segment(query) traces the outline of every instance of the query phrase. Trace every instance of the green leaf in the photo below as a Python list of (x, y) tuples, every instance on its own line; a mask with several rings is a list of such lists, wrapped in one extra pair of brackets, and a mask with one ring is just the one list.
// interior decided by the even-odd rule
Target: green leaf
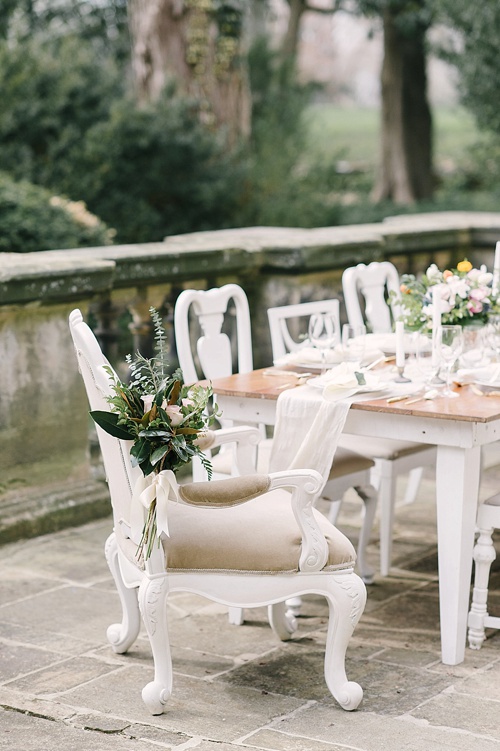
[(361, 385), (366, 385), (366, 381), (365, 376), (363, 373), (359, 372), (356, 372), (354, 373), (358, 383), (358, 385), (363, 386)]
[(170, 445), (163, 445), (158, 448), (151, 454), (150, 459), (151, 464), (154, 466), (170, 451)]
[(100, 426), (103, 430), (114, 437), (124, 440), (132, 440), (136, 437), (134, 433), (122, 425), (118, 425), (118, 420), (120, 420), (120, 416), (115, 413), (95, 410), (90, 412), (90, 415), (96, 424)]
[(149, 459), (151, 449), (151, 445), (145, 438), (140, 438), (134, 444), (130, 451), (131, 455), (135, 457), (139, 466), (147, 459)]

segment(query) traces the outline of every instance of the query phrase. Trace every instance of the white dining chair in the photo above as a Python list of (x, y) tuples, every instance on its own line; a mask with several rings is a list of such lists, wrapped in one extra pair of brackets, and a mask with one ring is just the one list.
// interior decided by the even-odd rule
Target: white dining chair
[[(138, 637), (142, 617), (152, 651), (155, 677), (142, 690), (143, 701), (154, 716), (163, 713), (172, 694), (173, 675), (168, 626), (167, 602), (171, 592), (186, 591), (238, 609), (267, 605), (272, 629), (281, 641), (290, 639), (298, 624), (287, 616), (284, 603), (287, 598), (308, 593), (325, 596), (329, 605), (329, 624), (326, 640), (324, 673), (328, 688), (342, 708), (353, 711), (360, 703), (363, 693), (359, 684), (348, 680), (345, 671), (345, 653), (352, 634), (365, 606), (366, 590), (362, 581), (354, 572), (355, 552), (349, 540), (312, 506), (312, 500), (323, 482), (319, 473), (308, 469), (240, 476), (221, 481), (189, 483), (179, 486), (179, 500), (167, 502), (169, 535), (162, 534), (158, 545), (153, 545), (149, 559), (137, 554), (141, 534), (134, 532), (133, 515), (140, 510), (145, 520), (147, 512), (133, 493), (136, 480), (142, 476), (140, 468), (131, 462), (129, 442), (113, 437), (96, 426), (109, 488), (113, 517), (113, 530), (106, 542), (105, 555), (119, 595), (122, 611), (122, 621), (109, 626), (106, 637), (115, 653), (126, 653)], [(70, 314), (70, 329), (91, 409), (109, 411), (109, 398), (113, 395), (109, 364), (78, 309)], [(258, 430), (241, 427), (240, 440), (245, 442), (245, 435), (258, 438)], [(217, 431), (210, 432), (204, 440), (217, 443)]]
[[(233, 318), (236, 331), (237, 372), (249, 372), (253, 366), (250, 320), (248, 302), (245, 292), (239, 285), (230, 284), (207, 290), (185, 290), (178, 296), (174, 313), (174, 328), (177, 352), (180, 366), (187, 381), (203, 378), (213, 379), (233, 374), (230, 337), (222, 330), (225, 318)], [(374, 571), (368, 564), (366, 557), (366, 547), (369, 541), (377, 502), (377, 494), (370, 481), (370, 472), (373, 466), (373, 460), (353, 450), (339, 447), (336, 452), (330, 475), (321, 496), (331, 503), (330, 519), (336, 519), (342, 497), (349, 488), (354, 488), (364, 504), (364, 515), (358, 543), (358, 568), (365, 582), (370, 583), (373, 579)], [(221, 462), (216, 455), (213, 459), (214, 468), (219, 477), (231, 475), (231, 459), (223, 457)], [(257, 470), (264, 471), (270, 455), (271, 443), (270, 438), (265, 444), (265, 452), (257, 458)], [(229, 615), (236, 624), (236, 613)], [(193, 350), (197, 352), (198, 368)], [(196, 323), (194, 338), (191, 330)], [(201, 330), (202, 336), (196, 339), (197, 333)]]
[[(343, 433), (342, 446), (351, 447), (374, 459), (375, 465), (372, 471), (372, 482), (379, 491), (380, 517), (380, 566), (382, 575), (387, 575), (390, 569), (392, 556), (392, 533), (393, 527), (397, 477), (404, 474), (409, 474), (403, 503), (410, 503), (415, 500), (421, 480), (424, 466), (436, 467), (436, 448), (423, 444), (398, 440), (361, 438)], [(374, 333), (387, 333), (392, 331), (393, 322), (400, 312), (396, 301), (388, 303), (389, 295), (391, 291), (399, 295), (399, 275), (394, 265), (388, 262), (373, 262), (367, 265), (361, 264), (347, 269), (343, 272), (342, 285), (345, 305), (349, 320), (353, 324), (365, 323), (367, 329)]]
[(488, 600), (489, 580), (491, 567), (496, 558), (496, 553), (493, 541), (493, 531), (500, 528), (500, 494), (497, 494), (479, 505), (476, 524), (478, 531), (478, 535), (473, 554), (475, 566), (474, 581), (471, 605), (468, 617), (468, 634), (469, 646), (473, 649), (480, 649), (486, 637), (485, 628), (500, 629), (500, 616), (491, 616), (488, 612)]

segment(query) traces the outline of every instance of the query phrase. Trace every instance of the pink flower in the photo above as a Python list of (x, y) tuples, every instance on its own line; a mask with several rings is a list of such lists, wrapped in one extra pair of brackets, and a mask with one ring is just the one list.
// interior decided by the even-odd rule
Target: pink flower
[(181, 409), (178, 405), (168, 405), (165, 410), (167, 414), (170, 419), (172, 426), (178, 426), (183, 420), (183, 415)]
[(193, 407), (195, 406), (195, 402), (192, 399), (188, 398), (183, 398), (182, 401), (182, 406), (188, 408)]
[(144, 413), (146, 413), (150, 411), (151, 410), (154, 398), (154, 395), (142, 395), (141, 398), (144, 404)]
[(483, 303), (478, 300), (469, 299), (466, 306), (470, 313), (472, 314), (481, 313), (483, 309)]
[(489, 293), (489, 289), (485, 288), (478, 288), (470, 290), (469, 294), (469, 298), (477, 301), (481, 301), (488, 297)]

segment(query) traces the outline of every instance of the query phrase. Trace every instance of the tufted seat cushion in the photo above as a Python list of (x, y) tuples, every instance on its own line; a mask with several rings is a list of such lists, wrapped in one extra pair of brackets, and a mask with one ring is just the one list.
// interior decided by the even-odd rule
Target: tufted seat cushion
[[(170, 536), (164, 542), (168, 569), (190, 571), (194, 570), (274, 573), (297, 572), (301, 548), (301, 535), (291, 507), (289, 492), (278, 488), (237, 507), (225, 508), (201, 508), (174, 503), (170, 504), (168, 513)], [(320, 513), (312, 510), (328, 542), (329, 558), (324, 570), (343, 569), (353, 567), (357, 556), (351, 542)]]

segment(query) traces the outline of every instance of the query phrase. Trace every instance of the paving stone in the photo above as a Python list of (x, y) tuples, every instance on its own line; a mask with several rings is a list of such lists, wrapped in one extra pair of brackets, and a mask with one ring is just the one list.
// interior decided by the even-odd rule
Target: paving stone
[(21, 646), (14, 644), (0, 641), (0, 681), (4, 682), (14, 679), (23, 674), (38, 670), (61, 660), (65, 658), (65, 655), (31, 647)]
[(287, 696), (275, 696), (271, 698), (259, 689), (230, 686), (220, 681), (210, 682), (178, 675), (174, 676), (173, 694), (168, 704), (166, 714), (152, 718), (142, 701), (141, 690), (153, 677), (153, 671), (133, 666), (128, 670), (102, 677), (90, 684), (60, 695), (61, 700), (76, 707), (105, 713), (137, 723), (148, 723), (172, 731), (184, 733), (191, 736), (197, 735), (219, 741), (233, 740), (253, 731), (277, 717), (287, 714), (301, 706), (303, 702)]
[(267, 749), (274, 751), (346, 751), (346, 745), (339, 745), (334, 742), (321, 741), (315, 738), (309, 738), (290, 734), (269, 729), (265, 729), (259, 731), (246, 740), (250, 744), (255, 744), (258, 748)]
[(118, 669), (120, 666), (112, 666), (101, 661), (87, 657), (75, 657), (56, 664), (9, 683), (9, 687), (19, 690), (25, 689), (36, 695), (54, 694), (66, 691), (71, 688), (75, 687)]
[(170, 747), (175, 747), (192, 741), (191, 737), (181, 732), (175, 732), (154, 726), (142, 724), (130, 724), (124, 732), (128, 737), (140, 740), (153, 741), (157, 743), (168, 745)]
[(60, 589), (43, 594), (15, 603), (9, 607), (6, 618), (12, 623), (30, 624), (43, 631), (58, 633), (62, 642), (65, 635), (77, 634), (80, 639), (92, 641), (96, 646), (102, 643), (109, 625), (121, 619), (121, 610), (117, 593), (112, 598), (108, 593), (84, 587), (66, 585)]
[(101, 714), (83, 714), (72, 717), (71, 724), (74, 727), (79, 727), (86, 730), (95, 730), (109, 734), (115, 734), (120, 733), (124, 730), (130, 728), (130, 723), (126, 720), (121, 720)]
[(2, 616), (2, 609), (6, 607), (11, 603), (53, 588), (57, 586), (52, 579), (28, 575), (16, 569), (12, 569), (2, 566), (2, 576), (0, 580), (0, 620)]
[(34, 646), (42, 647), (65, 656), (69, 654), (80, 654), (89, 650), (96, 644), (90, 641), (85, 641), (76, 637), (72, 634), (65, 634), (63, 639), (59, 633), (46, 630), (40, 630), (36, 623), (36, 619), (32, 619), (32, 621), (28, 624), (16, 622), (8, 622), (0, 621), (0, 639), (3, 639), (25, 645), (25, 649)]
[(159, 746), (139, 741), (132, 741), (120, 736), (111, 735), (75, 728), (63, 723), (53, 722), (35, 717), (11, 711), (6, 711), (0, 708), (0, 725), (2, 729), (0, 736), (0, 750), (5, 751), (69, 751), (90, 751), (150, 751), (154, 751)]
[[(352, 713), (347, 713), (333, 705), (315, 704), (274, 724), (273, 729), (295, 736), (332, 743), (357, 751), (499, 751), (500, 745), (497, 740), (481, 737), (476, 734), (431, 725), (427, 722), (408, 717), (398, 718), (384, 715), (380, 716), (363, 708)], [(259, 747), (259, 737), (261, 730), (246, 740)]]
[(500, 694), (498, 691), (486, 696), (484, 694), (475, 696), (468, 694), (455, 692), (447, 693), (432, 698), (423, 706), (412, 711), (412, 716), (425, 720), (434, 726), (441, 726), (449, 728), (454, 728), (494, 739), (500, 744)]

